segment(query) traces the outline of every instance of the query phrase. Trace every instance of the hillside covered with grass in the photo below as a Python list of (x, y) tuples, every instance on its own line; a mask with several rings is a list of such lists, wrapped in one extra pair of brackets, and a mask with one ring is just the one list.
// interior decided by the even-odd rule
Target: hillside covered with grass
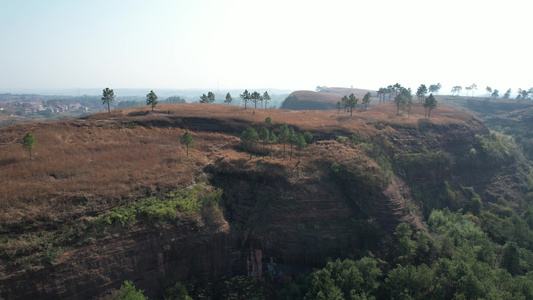
[[(127, 108), (96, 114), (80, 119), (21, 124), (0, 129), (0, 260), (1, 298), (59, 298), (75, 293), (76, 297), (108, 297), (126, 281), (131, 281), (151, 297), (189, 294), (213, 299), (238, 294), (253, 297), (311, 297), (355, 294), (386, 299), (400, 292), (415, 298), (438, 295), (447, 285), (482, 271), (493, 274), (469, 296), (528, 295), (529, 271), (533, 265), (528, 212), (533, 186), (527, 166), (514, 142), (501, 134), (491, 133), (480, 119), (466, 112), (441, 105), (426, 120), (423, 106), (415, 104), (408, 113), (396, 114), (394, 103), (385, 101), (350, 114), (336, 110), (246, 110), (241, 107), (212, 104), (159, 104), (153, 113), (141, 108)], [(309, 132), (313, 137), (300, 151), (288, 140), (258, 141), (250, 148), (240, 143), (243, 132), (250, 127), (259, 132), (262, 126), (279, 137), (285, 125), (297, 133)], [(28, 131), (37, 138), (31, 157), (19, 142)], [(516, 282), (481, 293), (482, 288), (492, 284), (491, 278), (510, 278)], [(340, 272), (368, 274), (363, 285), (355, 274), (351, 282), (341, 282)], [(188, 151), (179, 139), (188, 131), (196, 143)], [(444, 273), (460, 267), (464, 273)], [(412, 282), (405, 288), (405, 271)], [(434, 280), (420, 287), (422, 279)]]

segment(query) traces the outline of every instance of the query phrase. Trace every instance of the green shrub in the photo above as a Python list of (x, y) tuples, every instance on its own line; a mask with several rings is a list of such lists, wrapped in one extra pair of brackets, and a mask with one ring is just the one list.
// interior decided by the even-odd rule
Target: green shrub
[(178, 221), (180, 215), (185, 216), (199, 212), (204, 207), (211, 207), (218, 208), (218, 203), (222, 196), (222, 190), (212, 188), (214, 187), (203, 185), (198, 185), (188, 190), (171, 192), (167, 194), (149, 197), (136, 200), (119, 207), (115, 208), (110, 211), (95, 218), (99, 222), (109, 225), (118, 225), (122, 227), (132, 226), (138, 222), (144, 222), (152, 224), (167, 223), (172, 223)]
[(489, 138), (476, 134), (474, 138), (473, 148), (476, 149), (474, 153), (471, 149), (471, 155), (476, 155), (482, 159), (486, 161), (499, 162), (510, 160), (514, 160), (516, 153), (515, 147), (511, 139), (500, 134), (492, 132)]
[(370, 140), (367, 135), (357, 132), (350, 135), (350, 141), (353, 143), (368, 143)]
[(144, 300), (149, 299), (142, 293), (145, 291), (141, 290), (137, 290), (131, 281), (125, 281), (124, 283), (114, 296), (110, 299), (115, 300)]
[(344, 143), (347, 139), (347, 137), (343, 136), (339, 136), (336, 140), (338, 141), (336, 142)]
[(336, 162), (332, 163), (332, 164), (330, 168), (333, 173), (338, 173), (340, 169), (340, 165)]
[(394, 157), (394, 165), (397, 170), (426, 169), (434, 168), (436, 167), (445, 166), (449, 164), (450, 157), (448, 153), (444, 151), (438, 151), (436, 152), (410, 153), (406, 154), (396, 154)]

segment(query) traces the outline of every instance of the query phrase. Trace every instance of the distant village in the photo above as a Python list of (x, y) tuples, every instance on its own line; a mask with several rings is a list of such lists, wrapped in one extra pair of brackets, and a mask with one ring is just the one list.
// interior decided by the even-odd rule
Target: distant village
[(55, 104), (52, 106), (45, 107), (41, 104), (28, 102), (21, 103), (16, 103), (14, 107), (22, 108), (25, 114), (35, 114), (39, 112), (57, 113), (61, 113), (71, 111), (89, 111), (90, 109), (89, 107), (81, 105), (80, 103), (66, 104)]
[(77, 117), (103, 110), (100, 98), (96, 96), (60, 97), (61, 96), (33, 95), (0, 94), (0, 127), (12, 125), (23, 122), (29, 122), (37, 120), (57, 119)]
[(69, 103), (53, 102), (45, 104), (46, 101), (39, 102), (35, 101), (21, 102), (13, 101), (15, 102), (0, 102), (0, 113), (11, 116), (36, 116), (41, 115), (45, 117), (55, 114), (67, 113), (72, 114), (78, 114), (91, 111), (96, 109), (77, 103)]

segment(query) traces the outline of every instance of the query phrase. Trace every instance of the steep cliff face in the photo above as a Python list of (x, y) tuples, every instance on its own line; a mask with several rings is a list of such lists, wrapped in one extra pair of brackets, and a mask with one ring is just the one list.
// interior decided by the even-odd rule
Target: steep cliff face
[[(472, 118), (468, 124), (440, 126), (423, 120), (416, 126), (381, 126), (365, 138), (367, 143), (354, 140), (343, 142), (330, 140), (318, 142), (304, 154), (306, 159), (301, 162), (273, 161), (266, 157), (250, 161), (243, 160), (220, 159), (207, 169), (212, 175), (212, 184), (224, 190), (226, 216), (241, 239), (243, 249), (258, 249), (262, 251), (263, 260), (275, 274), (290, 272), (291, 267), (321, 265), (327, 257), (342, 257), (376, 247), (377, 240), (385, 233), (391, 233), (400, 222), (407, 222), (414, 228), (422, 229), (423, 203), (419, 203), (413, 195), (411, 184), (418, 184), (428, 187), (440, 187), (446, 179), (457, 185), (452, 179), (463, 169), (457, 163), (461, 157), (468, 155), (476, 135), (485, 135), (489, 132), (478, 119)], [(429, 165), (409, 166), (409, 170), (387, 168), (380, 159), (393, 164), (399, 154), (444, 153), (445, 160), (430, 155), (432, 161)], [(338, 163), (340, 169), (333, 171), (331, 167), (333, 163)], [(479, 176), (480, 181), (485, 181), (487, 177)], [(265, 271), (264, 276), (275, 276)], [(374, 148), (369, 149), (371, 143)]]
[(237, 240), (227, 225), (203, 226), (195, 224), (161, 228), (136, 228), (109, 236), (89, 246), (67, 253), (52, 265), (35, 270), (29, 270), (19, 275), (14, 275), (0, 281), (0, 298), (5, 299), (88, 299), (96, 297), (105, 297), (111, 291), (118, 288), (126, 280), (132, 280), (137, 287), (145, 290), (148, 297), (160, 297), (162, 291), (177, 280), (182, 280), (193, 277), (206, 281), (212, 280), (239, 272), (243, 269)]

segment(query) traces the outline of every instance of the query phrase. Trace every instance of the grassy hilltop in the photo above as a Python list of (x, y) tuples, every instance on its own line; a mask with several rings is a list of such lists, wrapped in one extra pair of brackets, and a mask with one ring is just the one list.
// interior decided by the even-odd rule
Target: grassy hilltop
[[(79, 297), (101, 296), (119, 287), (126, 280), (132, 280), (150, 296), (157, 297), (175, 283), (196, 278), (198, 286), (187, 288), (189, 293), (231, 293), (247, 286), (245, 278), (256, 278), (274, 285), (258, 288), (265, 295), (273, 295), (268, 289), (279, 290), (281, 282), (313, 267), (322, 268), (328, 258), (374, 258), (382, 261), (380, 288), (369, 293), (387, 298), (386, 275), (396, 263), (435, 266), (439, 259), (462, 251), (443, 252), (439, 245), (447, 238), (447, 231), (427, 224), (434, 210), (448, 209), (454, 214), (440, 217), (474, 223), (492, 238), (490, 265), (497, 269), (506, 267), (500, 264), (503, 246), (512, 238), (503, 233), (514, 228), (505, 221), (511, 217), (523, 219), (528, 207), (530, 185), (525, 166), (514, 148), (503, 136), (491, 135), (479, 118), (441, 104), (427, 120), (420, 103), (398, 116), (393, 102), (375, 103), (367, 110), (358, 107), (352, 115), (339, 110), (245, 110), (241, 107), (212, 104), (164, 104), (147, 114), (145, 108), (128, 108), (99, 113), (79, 119), (22, 124), (0, 129), (0, 184), (1, 276), (2, 298), (10, 296), (55, 298), (75, 291)], [(311, 132), (313, 139), (301, 153), (280, 141), (269, 144), (256, 143), (251, 152), (241, 145), (240, 136), (249, 126), (258, 131), (263, 125), (277, 135), (285, 123), (297, 133)], [(403, 261), (392, 240), (401, 224), (428, 235), (428, 249), (422, 255)], [(38, 139), (30, 157), (19, 141), (28, 131)], [(186, 148), (178, 141), (188, 130), (196, 144), (186, 157)], [(512, 274), (519, 275), (529, 268), (528, 254), (520, 254), (522, 271)], [(296, 281), (300, 293), (312, 293), (307, 283)], [(529, 253), (529, 246), (520, 243), (521, 253)], [(207, 281), (221, 284), (204, 289)], [(264, 123), (269, 116), (275, 123)], [(229, 285), (222, 278), (232, 278)]]

